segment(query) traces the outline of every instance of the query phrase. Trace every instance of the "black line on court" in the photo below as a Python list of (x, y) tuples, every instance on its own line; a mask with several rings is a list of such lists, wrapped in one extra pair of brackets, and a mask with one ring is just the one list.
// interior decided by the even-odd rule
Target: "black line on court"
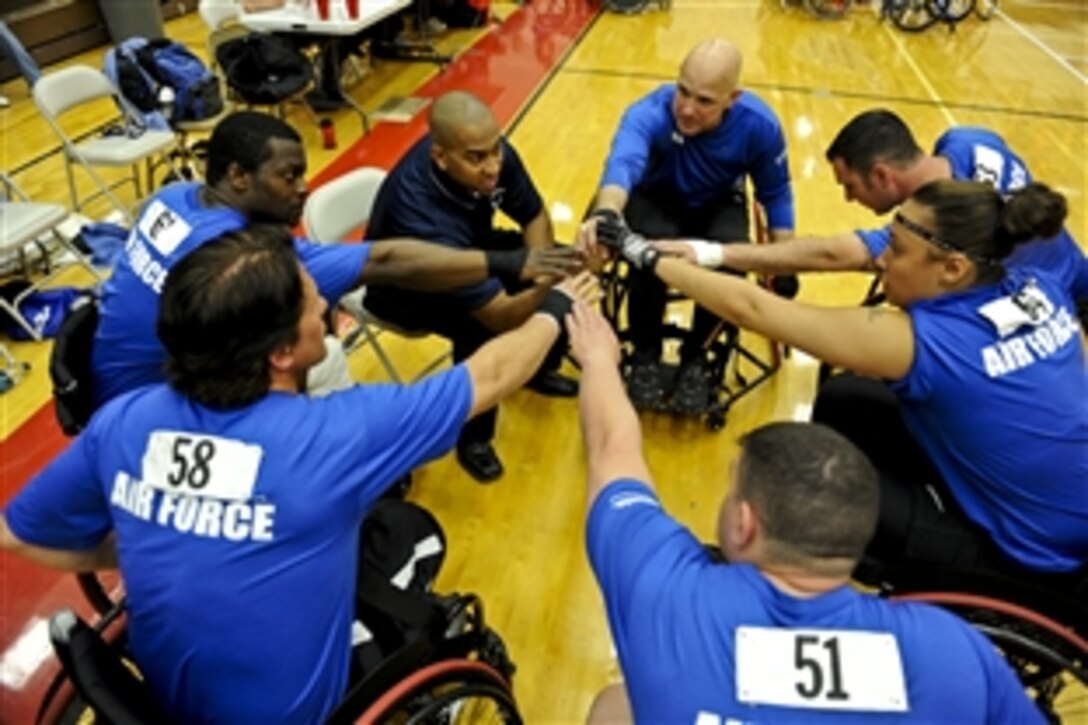
[(582, 43), (589, 31), (595, 26), (602, 14), (603, 10), (598, 10), (591, 20), (585, 24), (574, 40), (564, 52), (558, 62), (554, 64), (544, 78), (519, 110), (505, 131), (508, 136), (513, 135), (520, 123), (535, 104), (544, 91), (550, 84), (559, 71), (563, 69), (570, 56)]
[[(890, 96), (867, 93), (772, 83), (744, 82), (745, 87), (791, 93), (796, 93), (830, 97), (863, 99), (886, 103), (890, 102), (931, 107), (943, 106), (951, 109), (997, 113), (1005, 115), (1083, 123), (1088, 122), (1088, 116), (1075, 114), (1048, 112), (979, 104), (963, 103), (917, 98)], [(664, 82), (673, 82), (676, 76), (665, 76), (653, 73), (586, 68), (564, 68), (567, 73), (619, 78), (634, 78)]]

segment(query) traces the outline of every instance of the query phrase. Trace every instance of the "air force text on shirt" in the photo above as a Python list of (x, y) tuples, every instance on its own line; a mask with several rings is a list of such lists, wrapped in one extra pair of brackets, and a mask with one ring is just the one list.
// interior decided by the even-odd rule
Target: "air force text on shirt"
[(989, 377), (994, 378), (1008, 374), (1031, 365), (1040, 360), (1048, 358), (1073, 340), (1079, 341), (1079, 323), (1066, 307), (1057, 307), (1054, 314), (1029, 331), (1004, 340), (1000, 340), (982, 348), (981, 353), (984, 366)]
[(126, 241), (125, 250), (130, 265), (134, 273), (157, 294), (161, 294), (162, 287), (166, 276), (166, 266), (155, 255), (152, 248), (164, 257), (168, 257), (191, 233), (192, 228), (181, 216), (168, 207), (161, 200), (157, 199), (151, 202)]
[(231, 501), (161, 491), (152, 485), (134, 478), (122, 470), (115, 477), (110, 500), (112, 504), (143, 520), (184, 533), (210, 538), (222, 538), (233, 541), (272, 541), (274, 536), (275, 505), (267, 502)]

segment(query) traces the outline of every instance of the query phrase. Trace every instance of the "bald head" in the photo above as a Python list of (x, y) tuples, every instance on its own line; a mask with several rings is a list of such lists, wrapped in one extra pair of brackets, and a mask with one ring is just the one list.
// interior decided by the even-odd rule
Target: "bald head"
[(720, 125), (725, 113), (739, 95), (739, 82), (742, 60), (740, 51), (731, 43), (718, 37), (700, 43), (691, 50), (681, 65), (673, 107), (674, 120), (678, 131), (685, 136), (693, 136), (710, 131)]
[(435, 164), (451, 179), (475, 194), (488, 195), (496, 189), (502, 168), (503, 152), (501, 129), (491, 110), (475, 95), (462, 91), (453, 91), (440, 96), (431, 107), (429, 117), (431, 136), (430, 156)]
[(432, 104), (429, 115), (429, 124), (434, 143), (446, 149), (457, 148), (464, 143), (465, 136), (486, 129), (498, 129), (498, 124), (489, 107), (475, 95), (465, 91), (453, 91), (442, 95)]
[(728, 95), (739, 87), (742, 57), (737, 47), (729, 41), (719, 38), (711, 38), (700, 43), (691, 50), (683, 62), (681, 68), (681, 75), (689, 75), (711, 87), (715, 87), (722, 93)]

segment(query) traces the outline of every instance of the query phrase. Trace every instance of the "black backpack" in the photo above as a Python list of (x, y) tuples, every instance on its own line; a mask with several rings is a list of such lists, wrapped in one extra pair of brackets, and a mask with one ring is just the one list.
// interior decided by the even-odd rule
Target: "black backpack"
[(434, 515), (414, 503), (393, 499), (379, 500), (364, 521), (360, 544), (361, 552), (356, 601), (356, 620), (353, 636), (363, 633), (365, 640), (353, 646), (352, 677), (354, 684), (327, 722), (331, 724), (354, 722), (358, 713), (410, 673), (438, 660), (472, 657), (488, 664), (509, 682), (515, 670), (501, 638), (484, 624), (482, 603), (474, 594), (437, 594), (431, 590), (445, 557), (446, 537)]
[(289, 40), (277, 35), (253, 33), (246, 36), (226, 41), (216, 49), (216, 59), (225, 74), (228, 85), (247, 103), (258, 105), (277, 105), (305, 88), (312, 80), (313, 70), (311, 63)]

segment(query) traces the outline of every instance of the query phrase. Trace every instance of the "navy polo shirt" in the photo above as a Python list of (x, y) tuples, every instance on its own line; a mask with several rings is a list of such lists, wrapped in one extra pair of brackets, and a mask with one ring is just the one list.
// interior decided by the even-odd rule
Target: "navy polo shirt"
[[(494, 212), (500, 210), (523, 228), (540, 214), (543, 202), (516, 151), (504, 138), (502, 142), (503, 161), (497, 188), (491, 195), (483, 195), (469, 190), (457, 183), (436, 166), (430, 156), (432, 140), (429, 134), (418, 141), (396, 165), (383, 182), (374, 206), (367, 236), (374, 240), (402, 237), (416, 238), (457, 249), (482, 248), (492, 233)], [(493, 278), (443, 293), (443, 298), (460, 303), (468, 310), (474, 310), (484, 306), (503, 289), (499, 280)], [(385, 304), (405, 298), (406, 305), (418, 300), (419, 294), (387, 287), (376, 287), (368, 291), (369, 298), (383, 298)]]

